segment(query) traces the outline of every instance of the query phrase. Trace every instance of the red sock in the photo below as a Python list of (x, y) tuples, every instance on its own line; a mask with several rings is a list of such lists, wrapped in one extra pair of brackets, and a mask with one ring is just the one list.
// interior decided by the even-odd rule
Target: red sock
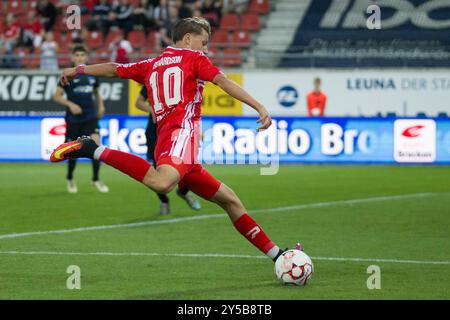
[(141, 183), (151, 166), (147, 161), (140, 157), (135, 155), (120, 151), (105, 148), (101, 154), (99, 159), (105, 163), (117, 169), (133, 178)]
[(264, 253), (268, 254), (269, 251), (275, 247), (275, 245), (268, 237), (259, 225), (245, 212), (238, 220), (234, 222), (235, 228), (244, 236), (255, 246)]

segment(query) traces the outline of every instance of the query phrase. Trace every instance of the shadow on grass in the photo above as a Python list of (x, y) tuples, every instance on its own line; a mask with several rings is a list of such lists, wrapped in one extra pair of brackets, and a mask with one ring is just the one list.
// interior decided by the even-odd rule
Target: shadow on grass
[[(233, 292), (238, 292), (242, 290), (257, 290), (262, 291), (265, 289), (273, 289), (278, 287), (289, 288), (289, 286), (283, 286), (275, 280), (258, 284), (238, 285), (222, 286), (207, 288), (198, 288), (192, 289), (163, 292), (151, 294), (143, 294), (126, 297), (126, 299), (135, 300), (174, 300), (197, 299), (223, 299), (227, 292), (229, 292), (229, 298), (233, 298)], [(275, 299), (275, 297), (268, 296), (267, 299)], [(291, 289), (299, 289), (293, 286), (292, 285)], [(202, 296), (202, 298), (198, 298), (198, 296)], [(223, 297), (221, 298), (213, 298), (215, 297)], [(211, 292), (211, 298), (209, 297)]]

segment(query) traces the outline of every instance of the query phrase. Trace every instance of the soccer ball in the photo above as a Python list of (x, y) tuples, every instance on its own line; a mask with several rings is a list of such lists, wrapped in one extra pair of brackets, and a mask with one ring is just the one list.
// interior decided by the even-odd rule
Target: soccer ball
[(275, 272), (277, 277), (282, 283), (287, 284), (302, 285), (306, 285), (311, 278), (313, 274), (314, 270), (313, 264), (309, 256), (302, 251), (294, 249), (288, 250), (279, 256), (275, 263)]

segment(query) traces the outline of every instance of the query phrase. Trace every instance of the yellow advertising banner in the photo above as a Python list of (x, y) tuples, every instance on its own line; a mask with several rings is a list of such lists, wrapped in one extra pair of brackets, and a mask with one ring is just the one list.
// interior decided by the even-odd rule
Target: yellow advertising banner
[[(203, 92), (202, 114), (207, 115), (242, 115), (242, 103), (226, 94), (224, 91), (217, 86), (209, 82), (207, 82)], [(128, 105), (129, 115), (146, 115), (146, 113), (140, 110), (135, 107), (135, 102), (141, 88), (141, 85), (132, 80), (129, 80), (129, 98)], [(226, 75), (240, 85), (243, 86), (243, 76), (239, 73), (231, 73)]]
[(133, 80), (129, 80), (128, 108), (129, 114), (130, 115), (147, 115), (149, 114), (136, 108), (135, 103), (141, 89), (142, 85), (138, 83)]
[[(207, 115), (242, 115), (242, 102), (238, 101), (227, 94), (219, 87), (207, 81), (203, 94), (202, 114)], [(226, 76), (233, 80), (237, 83), (242, 86), (243, 84), (243, 78), (242, 74), (238, 73), (231, 73)]]

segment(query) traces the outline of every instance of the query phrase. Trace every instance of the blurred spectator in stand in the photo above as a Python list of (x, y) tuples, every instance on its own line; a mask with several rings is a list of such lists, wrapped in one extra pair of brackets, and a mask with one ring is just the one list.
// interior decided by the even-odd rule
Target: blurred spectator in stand
[(248, 5), (249, 0), (227, 0), (223, 1), (223, 9), (225, 13), (236, 13), (240, 15), (241, 14), (245, 11)]
[(13, 13), (7, 13), (5, 21), (5, 27), (3, 33), (0, 38), (0, 42), (7, 52), (12, 52), (13, 50), (18, 44), (20, 40), (21, 28), (19, 23), (16, 19)]
[(27, 13), (27, 20), (23, 27), (23, 34), (22, 41), (24, 45), (33, 48), (37, 48), (41, 46), (42, 40), (45, 33), (43, 26), (40, 20), (38, 19), (36, 11), (32, 10)]
[(81, 4), (80, 0), (60, 0), (58, 1), (53, 1), (53, 3), (55, 6), (58, 12), (65, 16), (66, 14), (67, 7), (68, 7), (71, 5), (76, 5), (82, 8), (81, 9), (82, 14), (86, 13), (86, 9), (81, 6)]
[(85, 14), (92, 13), (94, 7), (98, 1), (96, 0), (82, 0), (81, 2), (82, 10), (82, 14)]
[(5, 27), (3, 32), (0, 37), (0, 46), (5, 55), (5, 59), (4, 63), (5, 67), (14, 68), (19, 67), (19, 63), (18, 59), (14, 56), (13, 51), (15, 47), (19, 44), (21, 32), (21, 28), (19, 23), (17, 22), (13, 13), (7, 13), (5, 21)]
[(110, 43), (109, 48), (110, 52), (111, 50), (111, 60), (112, 62), (121, 63), (130, 63), (129, 54), (131, 54), (133, 50), (131, 43), (127, 40), (124, 37), (123, 33), (119, 33), (115, 40)]
[(220, 19), (222, 15), (222, 1), (208, 0), (204, 0), (206, 1), (202, 2), (202, 5), (200, 9), (203, 15), (204, 14), (208, 14), (212, 13), (216, 14), (218, 20), (220, 20)]
[(134, 10), (133, 21), (134, 19), (134, 27), (143, 30), (147, 31), (155, 29), (157, 25), (154, 16), (154, 12), (155, 6), (148, 0), (140, 0), (138, 6)]
[(124, 31), (127, 36), (129, 32), (132, 31), (133, 27), (133, 17), (134, 7), (131, 5), (129, 0), (120, 0), (118, 5), (113, 8), (115, 20), (117, 22), (117, 26)]
[(44, 40), (41, 46), (41, 57), (40, 70), (50, 70), (54, 71), (59, 69), (57, 57), (57, 52), (59, 48), (57, 42), (54, 40), (52, 32), (47, 32), (44, 37)]
[(159, 35), (161, 43), (162, 48), (172, 45), (171, 32), (173, 26), (178, 20), (179, 13), (177, 7), (173, 5), (169, 5), (169, 18), (165, 20), (162, 22), (162, 26), (159, 31)]
[(92, 12), (92, 17), (87, 23), (87, 27), (89, 31), (96, 30), (100, 30), (105, 38), (109, 31), (111, 24), (111, 18), (110, 16), (112, 12), (112, 7), (109, 3), (109, 0), (101, 0), (93, 7)]
[(197, 9), (194, 9), (192, 13), (192, 17), (197, 17), (201, 18), (202, 16), (201, 10)]
[(188, 6), (189, 7), (193, 10), (199, 6), (203, 5), (202, 4), (203, 0), (183, 0), (184, 5)]
[(314, 90), (307, 95), (307, 106), (308, 116), (324, 116), (325, 114), (325, 110), (327, 97), (326, 96), (321, 90), (321, 79), (317, 77), (317, 78), (314, 79)]
[(155, 7), (154, 13), (154, 17), (159, 23), (161, 27), (163, 23), (162, 22), (169, 19), (169, 7), (168, 0), (160, 0), (160, 1), (159, 5)]
[(53, 29), (54, 25), (56, 21), (57, 13), (57, 9), (53, 3), (48, 0), (39, 0), (37, 4), (36, 9), (39, 15), (43, 18), (44, 28), (46, 32), (54, 30)]
[(177, 6), (178, 12), (178, 18), (181, 19), (192, 17), (193, 11), (194, 8), (187, 6), (183, 0), (176, 0), (175, 3), (176, 8)]

